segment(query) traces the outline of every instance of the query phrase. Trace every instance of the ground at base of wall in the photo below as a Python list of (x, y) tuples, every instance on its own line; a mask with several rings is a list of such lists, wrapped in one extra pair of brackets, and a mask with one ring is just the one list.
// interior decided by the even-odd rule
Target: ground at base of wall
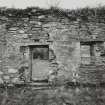
[(61, 86), (63, 87), (53, 88), (48, 88), (43, 90), (39, 89), (39, 90), (34, 89), (27, 87), (29, 88), (24, 87), (18, 88), (14, 87), (8, 88), (0, 88), (0, 105), (105, 105), (105, 89), (100, 87), (101, 88), (81, 88), (83, 87), (79, 88), (78, 87), (72, 88), (65, 88), (65, 86)]

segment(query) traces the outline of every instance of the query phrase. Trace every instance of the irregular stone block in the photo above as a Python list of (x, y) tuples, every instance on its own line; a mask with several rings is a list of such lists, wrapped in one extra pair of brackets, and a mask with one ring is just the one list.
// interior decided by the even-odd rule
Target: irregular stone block
[(3, 75), (3, 73), (4, 72), (0, 71), (0, 75)]
[(18, 83), (19, 82), (19, 78), (15, 77), (17, 78), (14, 78), (10, 81), (13, 83)]
[(2, 78), (0, 76), (0, 84), (3, 84), (4, 82)]
[(24, 30), (18, 30), (19, 33), (23, 34), (24, 32)]
[(10, 81), (10, 77), (8, 75), (4, 75), (3, 77), (3, 81), (7, 82), (8, 84)]
[(10, 68), (9, 70), (8, 68), (8, 73), (17, 73), (19, 71), (16, 69)]

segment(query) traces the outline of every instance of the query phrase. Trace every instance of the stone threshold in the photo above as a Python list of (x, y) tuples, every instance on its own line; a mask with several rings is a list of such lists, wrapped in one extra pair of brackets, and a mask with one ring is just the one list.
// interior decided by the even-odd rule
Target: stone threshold
[(38, 82), (40, 83), (36, 82), (29, 82), (25, 83), (21, 83), (7, 84), (0, 84), (0, 88), (10, 88), (13, 87), (20, 88), (24, 87), (22, 88), (26, 87), (40, 89), (48, 88), (52, 87), (56, 87), (54, 88), (63, 86), (65, 87), (78, 88), (76, 87), (80, 88), (78, 87), (89, 88), (87, 87), (92, 88), (105, 87), (105, 82), (97, 83), (87, 83), (73, 82), (67, 82), (63, 84), (50, 85), (49, 83), (45, 82)]

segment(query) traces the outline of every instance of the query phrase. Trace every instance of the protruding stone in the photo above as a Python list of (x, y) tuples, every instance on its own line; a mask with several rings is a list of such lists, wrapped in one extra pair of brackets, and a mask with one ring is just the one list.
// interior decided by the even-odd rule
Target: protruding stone
[(19, 30), (18, 32), (22, 34), (23, 32), (24, 34), (24, 30)]
[(11, 82), (10, 81), (10, 77), (8, 75), (4, 75), (3, 77), (3, 81), (5, 81), (7, 83)]
[(3, 73), (4, 72), (0, 71), (0, 75), (3, 75)]
[(19, 71), (16, 69), (10, 68), (9, 70), (8, 68), (8, 73), (17, 73)]
[(4, 79), (0, 78), (0, 84), (3, 84), (3, 80)]
[(17, 78), (13, 78), (11, 81), (12, 83), (16, 83), (19, 82), (19, 78), (15, 77)]
[(28, 34), (23, 34), (23, 38), (28, 38)]
[(9, 80), (10, 78), (8, 75), (4, 75), (3, 78), (5, 80)]
[(81, 90), (77, 87), (75, 91), (77, 92), (75, 93), (79, 93), (80, 91)]
[(44, 17), (46, 16), (42, 15), (38, 17), (39, 19), (46, 18)]
[(15, 31), (18, 29), (13, 27), (8, 30)]

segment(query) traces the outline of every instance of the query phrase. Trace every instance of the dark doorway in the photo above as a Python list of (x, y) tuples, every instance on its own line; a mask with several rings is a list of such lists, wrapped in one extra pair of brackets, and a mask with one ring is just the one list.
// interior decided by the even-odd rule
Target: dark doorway
[(29, 47), (31, 48), (31, 70), (32, 72), (31, 73), (32, 77), (31, 75), (32, 79), (33, 80), (41, 80), (46, 79), (47, 75), (49, 68), (48, 70), (49, 64), (49, 46), (47, 45), (37, 45)]

